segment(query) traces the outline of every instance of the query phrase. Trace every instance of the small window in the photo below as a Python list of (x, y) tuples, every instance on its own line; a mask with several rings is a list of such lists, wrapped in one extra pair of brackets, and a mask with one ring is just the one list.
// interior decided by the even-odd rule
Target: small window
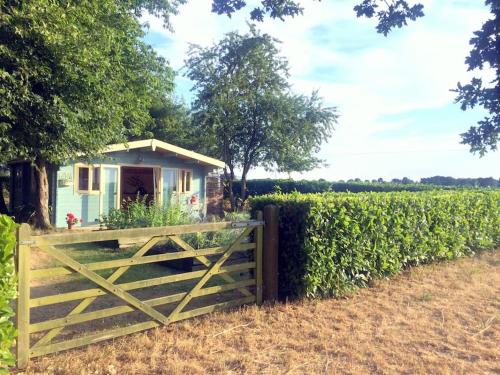
[(88, 191), (89, 189), (89, 168), (87, 167), (82, 167), (78, 168), (78, 190), (81, 191)]
[(192, 172), (188, 170), (180, 170), (179, 176), (180, 180), (179, 186), (180, 188), (180, 192), (182, 193), (186, 193), (191, 191), (192, 181)]
[(189, 192), (191, 191), (191, 173), (190, 171), (186, 171), (186, 181), (185, 183), (186, 191)]
[(96, 193), (100, 191), (100, 167), (81, 166), (76, 167), (78, 179), (78, 192), (84, 194)]
[(100, 189), (100, 167), (95, 167), (93, 168), (92, 183), (92, 191), (99, 191)]

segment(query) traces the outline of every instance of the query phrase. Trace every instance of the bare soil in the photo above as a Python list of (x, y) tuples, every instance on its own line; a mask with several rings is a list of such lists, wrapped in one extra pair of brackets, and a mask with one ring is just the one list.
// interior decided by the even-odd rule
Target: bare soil
[(227, 312), (220, 312), (84, 348), (33, 359), (26, 372), (32, 374), (286, 374), (500, 374), (500, 251), (496, 250), (451, 262), (418, 267), (390, 280), (380, 280), (346, 298), (282, 303), (260, 307), (250, 306)]

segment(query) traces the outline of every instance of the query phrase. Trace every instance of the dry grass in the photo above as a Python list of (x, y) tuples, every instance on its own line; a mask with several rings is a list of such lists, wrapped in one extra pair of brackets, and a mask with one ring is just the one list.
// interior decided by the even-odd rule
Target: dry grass
[(207, 373), (292, 374), (330, 373), (335, 374), (500, 374), (500, 250), (453, 262), (419, 267), (391, 280), (377, 281), (372, 288), (361, 290), (350, 298), (298, 302), (260, 307), (252, 306), (225, 313), (219, 313), (89, 347), (32, 360), (27, 373), (68, 374), (201, 374)]

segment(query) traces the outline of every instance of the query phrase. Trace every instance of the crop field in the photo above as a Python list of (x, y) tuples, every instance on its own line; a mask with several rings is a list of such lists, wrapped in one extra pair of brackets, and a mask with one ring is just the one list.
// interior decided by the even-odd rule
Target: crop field
[(345, 298), (281, 303), (261, 307), (251, 306), (224, 313), (217, 313), (97, 345), (32, 360), (27, 370), (28, 374), (194, 374), (215, 373), (238, 374), (312, 374), (316, 373), (359, 374), (499, 374), (500, 367), (500, 251), (496, 250), (450, 262), (445, 262), (414, 268), (392, 279), (374, 281), (371, 286)]

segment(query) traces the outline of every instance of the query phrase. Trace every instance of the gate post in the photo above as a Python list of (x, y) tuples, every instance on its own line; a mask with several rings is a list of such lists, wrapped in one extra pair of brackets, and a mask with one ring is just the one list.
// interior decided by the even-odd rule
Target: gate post
[[(263, 224), (256, 226), (255, 232), (256, 252), (255, 260), (256, 262), (256, 296), (256, 304), (261, 305), (263, 301)], [(259, 221), (263, 221), (263, 214), (260, 210), (256, 212), (255, 219)]]
[(264, 207), (264, 213), (263, 213), (265, 224), (264, 228), (263, 249), (263, 299), (267, 301), (273, 301), (278, 299), (278, 257), (279, 235), (279, 208), (274, 205), (268, 205)]
[(17, 360), (17, 366), (20, 370), (26, 368), (28, 363), (30, 342), (29, 343), (30, 307), (29, 303), (30, 297), (30, 252), (31, 248), (30, 243), (31, 237), (29, 224), (23, 223), (17, 230), (17, 238), (16, 249), (18, 281), (17, 317), (17, 328), (18, 332), (16, 352)]

